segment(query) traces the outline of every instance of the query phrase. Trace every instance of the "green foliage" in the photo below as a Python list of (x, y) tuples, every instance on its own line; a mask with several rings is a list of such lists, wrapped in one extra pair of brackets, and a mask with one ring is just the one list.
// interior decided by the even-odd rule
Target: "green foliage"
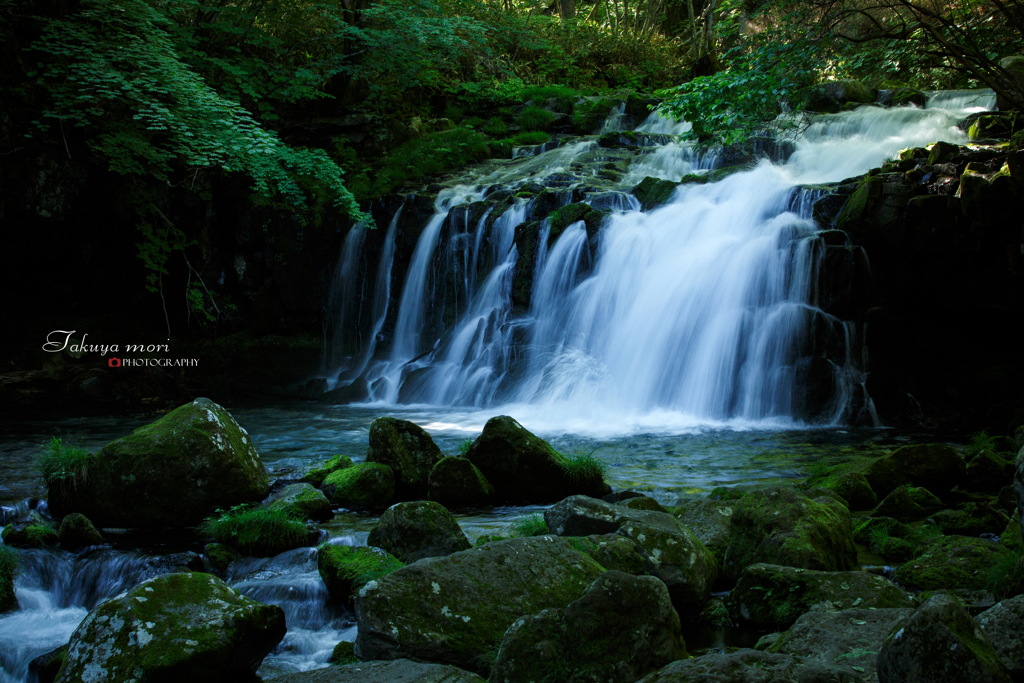
[(547, 130), (550, 126), (554, 119), (554, 114), (547, 110), (540, 107), (532, 106), (524, 108), (516, 118), (516, 122), (524, 131), (540, 131)]
[(482, 128), (483, 132), (492, 137), (499, 138), (507, 134), (508, 130), (508, 124), (500, 117), (491, 117)]
[(592, 453), (577, 452), (562, 455), (565, 459), (564, 469), (572, 482), (580, 484), (603, 480), (606, 467), (604, 463), (593, 457)]
[(1019, 551), (1014, 551), (998, 559), (993, 565), (989, 573), (989, 584), (994, 594), (1000, 599), (1005, 599), (1024, 593), (1024, 555)]
[(465, 113), (462, 107), (455, 105), (449, 105), (444, 109), (443, 118), (446, 118), (450, 120), (454, 123), (459, 123), (464, 117)]
[(458, 449), (458, 453), (459, 457), (465, 457), (468, 453), (472, 445), (473, 441), (472, 439), (466, 439), (459, 443)]
[(490, 155), (486, 139), (483, 135), (468, 128), (457, 127), (450, 130), (438, 132), (404, 143), (387, 156), (376, 174), (376, 178), (369, 192), (375, 195), (384, 194), (408, 181), (412, 181), (426, 176), (442, 174), (486, 158)]
[(530, 131), (518, 133), (511, 137), (494, 141), (488, 143), (492, 157), (501, 158), (510, 158), (514, 147), (530, 146), (542, 144), (550, 140), (550, 136), (546, 133), (538, 131)]
[(545, 535), (551, 533), (541, 513), (535, 513), (517, 519), (510, 525), (508, 535), (511, 538), (529, 537)]
[(250, 507), (242, 505), (234, 507), (227, 511), (218, 510), (216, 514), (207, 518), (197, 529), (200, 534), (216, 542), (231, 546), (242, 554), (256, 556), (272, 556), (303, 545), (308, 537), (308, 531), (305, 524), (295, 519), (289, 511), (279, 508)]
[(972, 435), (970, 444), (968, 448), (968, 455), (972, 456), (977, 454), (984, 450), (996, 451), (995, 439), (983, 430), (973, 435)]
[(20, 565), (20, 558), (18, 552), (9, 546), (4, 545), (0, 545), (0, 583), (13, 581), (19, 571)]
[(571, 114), (577, 102), (583, 94), (576, 89), (554, 85), (527, 86), (520, 92), (519, 97), (523, 102), (533, 101), (534, 105), (545, 105), (550, 100), (555, 100), (552, 104), (553, 108), (560, 113)]
[(40, 471), (44, 480), (48, 486), (61, 486), (76, 487), (87, 480), (88, 470), (94, 459), (92, 455), (83, 449), (64, 445), (61, 438), (53, 437), (45, 447), (39, 462)]

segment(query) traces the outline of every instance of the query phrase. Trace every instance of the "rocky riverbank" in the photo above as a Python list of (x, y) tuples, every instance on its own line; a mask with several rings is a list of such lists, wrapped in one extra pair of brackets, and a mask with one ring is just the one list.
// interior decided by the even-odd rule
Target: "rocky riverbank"
[[(331, 667), (280, 677), (280, 681), (470, 680), (513, 681), (611, 680), (616, 682), (726, 680), (951, 681), (1011, 681), (1020, 675), (1024, 578), (1019, 508), (1024, 497), (1024, 436), (979, 440), (965, 452), (942, 444), (912, 445), (846, 462), (792, 486), (722, 488), (670, 507), (636, 491), (609, 491), (598, 462), (560, 453), (508, 417), (494, 417), (461, 456), (444, 456), (426, 431), (410, 422), (383, 417), (372, 425), (365, 463), (338, 456), (296, 477), (261, 484), (248, 469), (267, 476), (248, 435), (222, 407), (200, 398), (92, 454), (55, 448), (43, 462), (51, 500), (3, 529), (0, 599), (10, 594), (20, 555), (45, 546), (84, 552), (118, 539), (112, 524), (191, 536), (201, 552), (180, 554), (162, 571), (92, 608), (66, 646), (32, 663), (41, 680), (78, 681), (89, 671), (102, 671), (106, 681), (161, 680), (168, 676), (220, 681), (250, 676), (284, 636), (288, 625), (281, 608), (248, 598), (220, 580), (245, 558), (316, 545), (317, 568), (331, 602), (356, 614), (356, 640), (339, 642)], [(511, 537), (482, 536), (471, 542), (448, 509), (506, 503), (541, 503), (546, 511), (511, 528)], [(363, 546), (339, 545), (318, 527), (327, 516), (352, 507), (385, 510)], [(687, 648), (687, 636), (725, 625), (764, 635), (754, 648)], [(128, 501), (142, 494), (149, 502), (135, 518), (106, 516), (96, 497)]]

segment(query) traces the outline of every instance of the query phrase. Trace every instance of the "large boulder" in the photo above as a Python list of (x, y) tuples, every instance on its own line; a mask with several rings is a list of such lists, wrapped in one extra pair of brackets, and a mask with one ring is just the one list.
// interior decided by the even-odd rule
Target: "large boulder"
[(95, 527), (88, 518), (79, 513), (72, 513), (67, 515), (62, 519), (57, 535), (61, 547), (68, 550), (75, 550), (90, 546), (100, 545), (104, 543), (102, 535)]
[(873, 462), (864, 473), (872, 488), (878, 496), (884, 497), (903, 484), (926, 488), (931, 492), (941, 496), (959, 484), (963, 484), (966, 479), (966, 463), (952, 447), (939, 443), (904, 446)]
[(389, 506), (394, 497), (394, 475), (392, 469), (387, 465), (376, 463), (361, 463), (349, 468), (340, 469), (328, 475), (324, 480), (321, 489), (332, 503), (351, 509), (383, 509)]
[(516, 621), (505, 634), (489, 679), (490, 683), (526, 683), (543, 680), (557, 671), (578, 680), (588, 680), (612, 683), (632, 683), (642, 676), (686, 655), (685, 645), (681, 637), (679, 617), (673, 608), (665, 584), (652, 577), (637, 577), (616, 571), (608, 571), (598, 577), (581, 598), (562, 609), (548, 609)]
[(849, 683), (850, 679), (841, 677), (840, 673), (823, 666), (803, 663), (800, 659), (787, 655), (748, 649), (743, 649), (727, 654), (714, 651), (703, 656), (677, 661), (641, 679), (636, 683), (833, 683)]
[(898, 584), (914, 590), (982, 590), (988, 588), (990, 570), (994, 566), (1012, 554), (996, 542), (986, 539), (951, 536), (933, 540), (926, 544), (915, 557), (897, 568), (892, 579)]
[(325, 494), (308, 483), (295, 483), (287, 486), (272, 494), (263, 505), (268, 508), (284, 510), (296, 519), (305, 520), (310, 519), (320, 521), (326, 521), (332, 517), (331, 504)]
[(57, 528), (50, 522), (37, 513), (33, 512), (28, 520), (16, 522), (6, 525), (0, 533), (0, 539), (8, 546), (23, 548), (39, 548), (55, 546), (59, 541), (59, 533)]
[(1007, 668), (1018, 675), (1024, 672), (1024, 594), (1004, 600), (978, 615), (977, 621), (993, 646), (996, 653)]
[(996, 654), (990, 642), (978, 624), (956, 600), (947, 594), (939, 594), (932, 597), (911, 615), (897, 623), (881, 647), (877, 659), (877, 672), (880, 683), (999, 683), (1011, 683), (1009, 673)]
[(488, 420), (481, 434), (471, 445), (466, 456), (495, 488), (498, 499), (507, 502), (532, 503), (550, 503), (576, 493), (599, 497), (612, 492), (599, 472), (583, 472), (574, 474), (569, 467), (569, 461), (546, 442), (527, 430), (510, 416), (498, 416)]
[(426, 498), (428, 490), (428, 478), (433, 467), (443, 458), (443, 454), (426, 431), (412, 422), (389, 417), (381, 417), (372, 423), (369, 432), (369, 444), (366, 461), (388, 465), (393, 470), (395, 479), (395, 494), (399, 500), (413, 500)]
[(723, 562), (728, 543), (732, 516), (735, 506), (735, 501), (718, 500), (708, 497), (708, 498), (683, 501), (672, 514), (697, 537), (713, 555), (719, 563)]
[(252, 676), (264, 658), (282, 639), (286, 630), (284, 613), (281, 607), (262, 604), (248, 598), (212, 575), (200, 573), (160, 574), (103, 603), (90, 612), (71, 637), (66, 660), (57, 679), (61, 683), (78, 683), (82, 681), (135, 681), (139, 683), (180, 680), (215, 683)]
[(428, 498), (448, 507), (475, 506), (487, 505), (493, 501), (495, 494), (494, 488), (479, 469), (469, 459), (458, 457), (446, 457), (439, 461), (431, 471), (428, 480)]
[(709, 550), (698, 540), (694, 534), (670, 514), (653, 511), (632, 509), (584, 496), (572, 496), (560, 502), (545, 512), (545, 520), (549, 529), (559, 536), (585, 536), (617, 533), (631, 540), (642, 548), (648, 560), (647, 572), (662, 580), (667, 585), (674, 606), (685, 617), (695, 616), (710, 596), (711, 587), (718, 574), (717, 562)]
[(867, 607), (856, 609), (810, 611), (800, 617), (791, 628), (774, 640), (768, 651), (798, 657), (805, 662), (813, 662), (842, 673), (843, 677), (834, 680), (865, 681), (876, 681), (875, 673), (877, 653), (895, 624), (914, 613), (913, 608), (880, 608)]
[(360, 546), (356, 547), (337, 544), (327, 544), (319, 548), (317, 554), (317, 565), (319, 574), (332, 598), (340, 603), (350, 606), (354, 604), (354, 598), (361, 588), (371, 581), (381, 578), (394, 571), (403, 567), (404, 563), (380, 548)]
[(357, 663), (279, 676), (272, 679), (277, 683), (486, 683), (483, 679), (476, 675), (451, 666), (410, 661), (405, 659), (390, 661), (374, 661)]
[(886, 496), (878, 505), (873, 514), (880, 517), (886, 517), (904, 521), (920, 520), (942, 507), (942, 502), (925, 488), (901, 485)]
[(88, 463), (86, 471), (73, 478), (48, 481), (50, 510), (57, 516), (79, 511), (100, 527), (142, 528), (192, 526), (199, 523), (216, 508), (227, 508), (264, 499), (268, 490), (268, 475), (248, 434), (224, 408), (206, 398), (199, 399), (179, 407), (160, 419), (106, 445)]
[(326, 461), (312, 468), (303, 475), (298, 481), (308, 483), (319, 488), (327, 477), (334, 472), (343, 469), (353, 466), (353, 463), (349, 457), (341, 454), (336, 454)]
[(576, 550), (570, 540), (546, 536), (493, 542), (441, 558), (426, 558), (364, 585), (354, 602), (359, 625), (355, 653), (364, 660), (408, 658), (446, 663), (486, 674), (504, 634), (517, 619), (551, 608), (562, 608), (577, 600), (604, 570), (591, 557)]
[(771, 628), (787, 628), (816, 604), (827, 603), (832, 609), (850, 609), (908, 608), (913, 606), (913, 601), (907, 593), (881, 576), (861, 571), (825, 572), (758, 563), (745, 568), (736, 586), (729, 594), (727, 604), (734, 619), (744, 621), (756, 627)]
[(941, 510), (931, 517), (944, 534), (950, 535), (954, 534), (973, 537), (986, 533), (998, 535), (1005, 529), (1010, 522), (1009, 518), (1000, 511), (986, 504), (967, 503), (954, 510)]
[(469, 549), (472, 545), (452, 514), (440, 504), (432, 501), (397, 503), (386, 510), (367, 538), (367, 545), (381, 548), (405, 563), (411, 563), (426, 557), (439, 557)]
[(854, 569), (858, 557), (853, 539), (849, 512), (842, 500), (829, 490), (813, 489), (802, 493), (785, 487), (770, 487), (748, 494), (738, 501), (732, 516), (729, 541), (724, 563), (725, 573), (736, 578), (746, 566), (759, 562), (824, 571), (840, 571)]

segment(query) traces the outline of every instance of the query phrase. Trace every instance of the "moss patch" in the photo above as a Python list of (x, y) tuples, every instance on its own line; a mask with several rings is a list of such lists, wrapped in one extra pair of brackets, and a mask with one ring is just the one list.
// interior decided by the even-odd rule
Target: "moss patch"
[(394, 496), (394, 477), (391, 467), (377, 463), (363, 463), (331, 473), (324, 481), (322, 489), (332, 502), (347, 508), (364, 509), (382, 509), (388, 507)]
[(404, 566), (404, 563), (380, 548), (368, 547), (354, 547), (342, 545), (323, 545), (318, 549), (317, 560), (318, 571), (332, 598), (350, 606), (354, 598), (361, 588), (371, 581), (379, 579)]

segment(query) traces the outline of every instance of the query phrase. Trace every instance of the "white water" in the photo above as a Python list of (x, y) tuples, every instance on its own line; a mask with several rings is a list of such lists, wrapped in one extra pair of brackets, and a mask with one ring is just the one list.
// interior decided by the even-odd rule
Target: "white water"
[[(403, 376), (418, 371), (404, 399), (434, 405), (476, 407), (490, 414), (508, 413), (547, 433), (621, 434), (647, 430), (678, 431), (705, 425), (794, 425), (794, 377), (812, 315), (823, 316), (810, 299), (822, 248), (809, 210), (817, 195), (798, 186), (834, 182), (862, 174), (904, 149), (941, 140), (962, 144), (968, 140), (954, 124), (968, 113), (991, 107), (991, 93), (938, 93), (925, 109), (862, 107), (854, 111), (816, 118), (795, 142), (794, 151), (785, 163), (762, 162), (714, 184), (681, 186), (667, 205), (642, 213), (633, 198), (607, 191), (589, 194), (584, 201), (613, 210), (598, 233), (594, 263), (582, 222), (568, 227), (548, 251), (546, 221), (541, 227), (530, 311), (511, 312), (510, 279), (519, 256), (512, 241), (515, 224), (495, 224), (496, 244), (509, 246), (479, 288), (467, 288), (471, 300), (456, 323), (438, 339), (421, 339), (422, 308), (435, 292), (425, 285), (429, 268), (443, 260), (434, 250), (453, 194), (482, 196), (463, 186), (438, 199), (438, 212), (423, 232), (407, 276), (392, 353), (385, 366), (389, 385), (376, 399), (395, 402)], [(646, 175), (672, 179), (714, 168), (715, 154), (698, 155), (690, 143), (676, 140), (689, 126), (652, 115), (639, 130), (673, 137), (670, 143), (637, 158), (621, 184), (625, 190)], [(478, 188), (498, 184), (513, 188), (571, 171), (576, 161), (596, 148), (586, 139), (481, 177)], [(847, 340), (846, 359), (834, 358), (835, 394), (827, 421), (840, 419), (854, 397), (862, 394), (863, 374), (855, 367), (852, 324), (827, 317)], [(482, 224), (464, 228), (474, 239), (451, 240), (452, 249), (477, 263), (469, 242), (480, 243)], [(557, 189), (570, 201), (562, 174)]]

